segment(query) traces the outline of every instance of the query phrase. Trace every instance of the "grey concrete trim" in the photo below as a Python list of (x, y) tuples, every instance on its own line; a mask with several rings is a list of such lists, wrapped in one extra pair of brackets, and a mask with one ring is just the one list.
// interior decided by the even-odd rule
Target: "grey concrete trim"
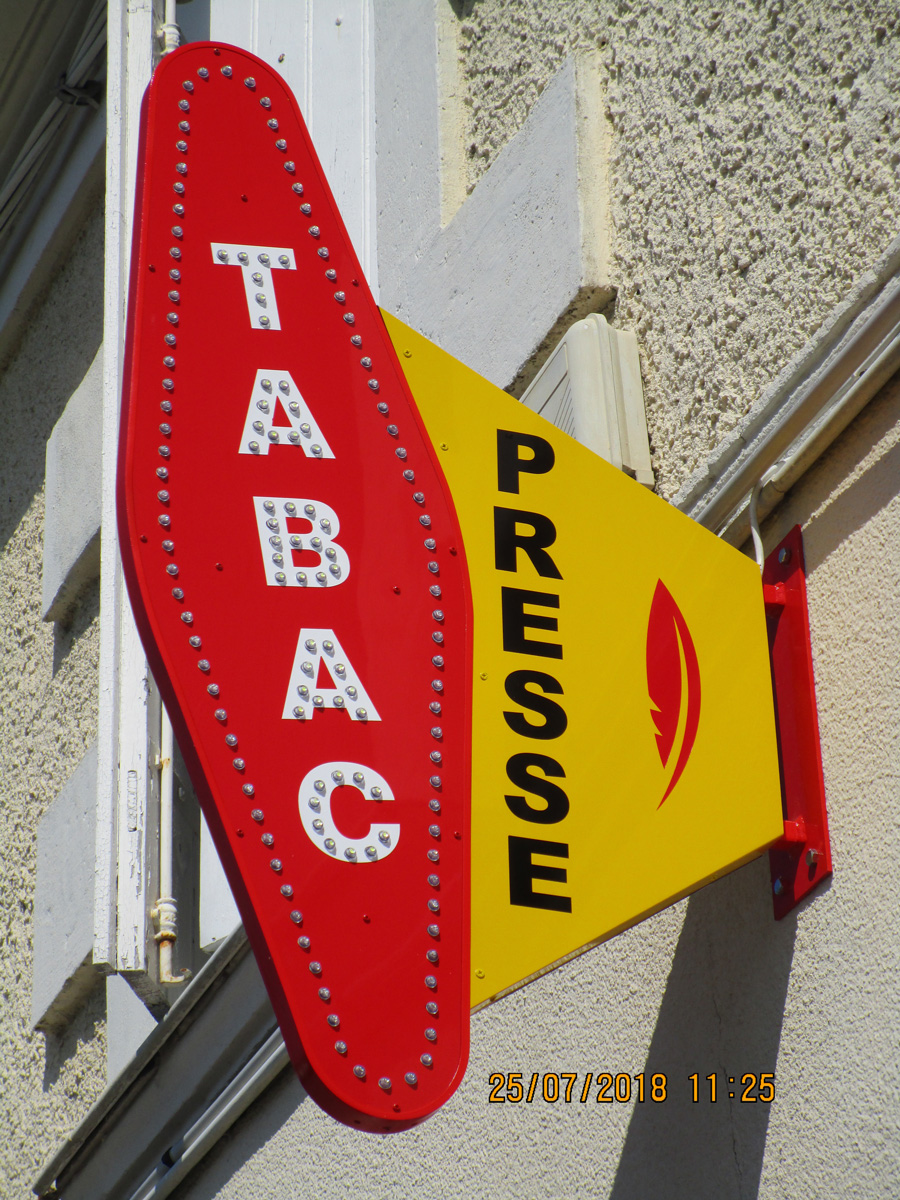
[(18, 219), (17, 226), (22, 238), (14, 237), (0, 256), (0, 369), (5, 366), (16, 347), (33, 307), (49, 284), (90, 212), (103, 202), (103, 186), (106, 126), (106, 103), (97, 112), (89, 108), (77, 113), (68, 128), (29, 204)]
[(54, 1195), (54, 1187), (69, 1200), (130, 1195), (184, 1132), (211, 1105), (276, 1028), (275, 1019), (242, 926), (223, 943), (139, 1049), (124, 1071), (113, 1081), (69, 1139), (48, 1162), (32, 1186), (38, 1196)]
[(106, 1004), (107, 1084), (112, 1084), (128, 1067), (141, 1046), (155, 1029), (158, 1022), (146, 1005), (122, 975), (111, 974), (106, 977)]
[(609, 132), (598, 96), (602, 94), (596, 62), (591, 56), (566, 61), (534, 105), (523, 127), (510, 141), (447, 226), (441, 227), (441, 168), (436, 34), (432, 22), (399, 20), (389, 5), (376, 10), (376, 113), (380, 304), (500, 387), (509, 385), (553, 329), (548, 351), (571, 322), (605, 306), (614, 295), (608, 268), (609, 226), (604, 188), (597, 192), (597, 179), (605, 180)]
[(84, 586), (100, 574), (100, 483), (101, 477), (102, 345), (84, 378), (69, 400), (47, 443), (46, 455), (42, 598), (44, 621), (55, 621), (64, 618)]
[(163, 1173), (156, 1167), (130, 1196), (128, 1200), (165, 1200), (248, 1108), (277, 1078), (291, 1063), (280, 1031), (276, 1029), (222, 1091), (168, 1151), (164, 1159), (169, 1168)]
[(37, 877), (34, 906), (34, 953), (32, 983), (32, 1025), (45, 1031), (64, 1025), (95, 981), (96, 972), (92, 965), (93, 917), (89, 900), (93, 882), (93, 857), (97, 778), (97, 742), (93, 743), (41, 820), (37, 833)]
[(199, 946), (205, 951), (211, 950), (214, 945), (229, 935), (240, 922), (240, 917), (226, 876), (220, 862), (217, 851), (205, 819), (200, 813)]
[(773, 509), (791, 486), (900, 367), (900, 241), (897, 237), (870, 271), (866, 272), (825, 323), (767, 389), (737, 431), (682, 488), (672, 503), (705, 526), (737, 546), (749, 536), (748, 495), (759, 480), (765, 484), (759, 500), (760, 518)]

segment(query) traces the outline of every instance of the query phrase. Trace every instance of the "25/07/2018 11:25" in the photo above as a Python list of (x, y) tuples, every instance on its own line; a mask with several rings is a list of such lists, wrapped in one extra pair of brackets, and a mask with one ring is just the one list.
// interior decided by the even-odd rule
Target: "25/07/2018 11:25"
[[(660, 1103), (669, 1097), (669, 1082), (666, 1073), (654, 1073), (647, 1078), (644, 1072), (632, 1076), (625, 1073), (586, 1073), (579, 1085), (579, 1072), (533, 1072), (527, 1084), (523, 1083), (523, 1072), (492, 1073), (489, 1078), (490, 1093), (488, 1098), (490, 1103), (532, 1103), (536, 1097), (550, 1104), (561, 1100), (565, 1103), (587, 1103), (592, 1087), (596, 1088), (596, 1103), (629, 1103), (632, 1099), (641, 1104), (647, 1100)], [(725, 1076), (727, 1096), (742, 1103), (771, 1103), (775, 1097), (774, 1073), (745, 1073), (740, 1076)], [(703, 1086), (699, 1072), (688, 1077), (692, 1103), (699, 1103)], [(719, 1094), (716, 1072), (705, 1076), (709, 1102), (715, 1103)]]

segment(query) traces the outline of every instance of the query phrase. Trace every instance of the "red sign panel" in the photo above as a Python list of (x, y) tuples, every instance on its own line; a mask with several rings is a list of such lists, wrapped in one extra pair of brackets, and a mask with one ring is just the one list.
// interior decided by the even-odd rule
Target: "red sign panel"
[(468, 1050), (471, 605), (462, 544), (451, 497), (293, 98), (283, 81), (258, 58), (232, 47), (200, 43), (164, 58), (148, 90), (143, 115), (119, 468), (119, 520), (126, 579), (139, 628), (298, 1073), (316, 1102), (342, 1121), (376, 1131), (403, 1128), (424, 1119), (449, 1097), (464, 1074)]

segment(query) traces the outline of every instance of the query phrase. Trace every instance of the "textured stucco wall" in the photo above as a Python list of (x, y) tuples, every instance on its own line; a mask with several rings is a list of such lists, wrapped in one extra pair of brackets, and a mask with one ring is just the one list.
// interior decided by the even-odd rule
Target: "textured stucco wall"
[(635, 330), (640, 340), (652, 442), (660, 491), (669, 498), (726, 434), (897, 232), (900, 202), (900, 15), (893, 0), (724, 0), (718, 4), (649, 0), (461, 0), (459, 31), (469, 187), (475, 183), (517, 129), (567, 54), (580, 49), (599, 49), (604, 67), (605, 102), (613, 136), (608, 186), (613, 228), (612, 282), (618, 289), (615, 323)]
[(102, 335), (103, 221), (99, 212), (91, 218), (52, 285), (48, 298), (33, 314), (22, 343), (0, 381), (0, 481), (0, 712), (3, 718), (0, 745), (0, 1131), (0, 1196), (25, 1196), (44, 1159), (78, 1121), (105, 1082), (105, 1005), (102, 986), (93, 992), (72, 1023), (59, 1034), (32, 1033), (30, 1026), (37, 824), (96, 736), (99, 593), (97, 585), (86, 593), (67, 627), (43, 623), (41, 597), (45, 448), (54, 425), (94, 357)]

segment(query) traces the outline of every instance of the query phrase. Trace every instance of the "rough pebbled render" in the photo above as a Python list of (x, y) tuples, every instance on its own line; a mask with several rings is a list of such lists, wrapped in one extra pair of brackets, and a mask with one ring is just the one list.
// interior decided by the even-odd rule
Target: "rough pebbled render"
[(37, 824), (80, 760), (97, 731), (97, 671), (99, 648), (99, 590), (90, 587), (67, 628), (42, 621), (42, 553), (45, 447), (52, 428), (95, 355), (102, 333), (103, 223), (101, 212), (92, 217), (55, 280), (49, 298), (32, 316), (21, 345), (0, 380), (0, 417), (5, 434), (0, 445), (0, 707), (3, 719), (0, 743), (0, 1006), (0, 1195), (26, 1196), (46, 1154), (75, 1127), (105, 1083), (105, 1004), (102, 986), (91, 993), (73, 1022), (58, 1034), (43, 1035), (31, 1029), (31, 993)]

